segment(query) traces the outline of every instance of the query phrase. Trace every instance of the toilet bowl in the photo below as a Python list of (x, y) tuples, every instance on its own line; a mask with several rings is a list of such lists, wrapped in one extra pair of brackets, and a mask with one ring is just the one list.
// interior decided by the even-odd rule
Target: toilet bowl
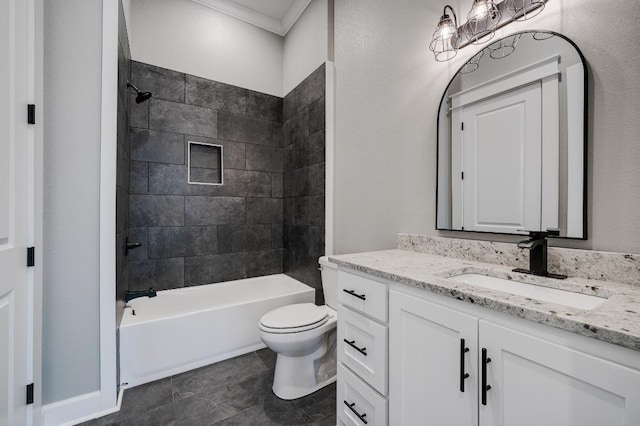
[(289, 400), (308, 395), (335, 381), (337, 369), (336, 364), (337, 284), (337, 267), (329, 262), (325, 256), (319, 259), (322, 273), (322, 282), (326, 305), (320, 306), (310, 303), (288, 305), (268, 312), (260, 319), (259, 328), (260, 337), (267, 346), (277, 354), (273, 386), (273, 393), (282, 399)]

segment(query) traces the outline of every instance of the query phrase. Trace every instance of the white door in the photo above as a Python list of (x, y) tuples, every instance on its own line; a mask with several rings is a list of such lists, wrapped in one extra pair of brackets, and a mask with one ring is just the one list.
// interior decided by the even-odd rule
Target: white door
[(389, 388), (390, 403), (389, 414), (389, 424), (406, 426), (419, 425), (435, 426), (454, 425), (477, 426), (477, 349), (477, 318), (464, 314), (404, 293), (391, 290), (390, 295)]
[(463, 129), (463, 225), (465, 230), (508, 233), (514, 233), (519, 230), (541, 230), (541, 159), (542, 151), (541, 86), (539, 82), (520, 89), (473, 104), (462, 111)]
[(28, 194), (28, 127), (27, 120), (28, 88), (28, 49), (29, 31), (28, 2), (24, 0), (1, 0), (0, 5), (0, 295), (0, 425), (23, 425), (27, 423), (26, 406), (28, 323), (29, 308), (28, 304), (27, 251), (29, 199)]
[(480, 426), (640, 426), (640, 372), (540, 339), (482, 320), (479, 325), (479, 334), (482, 347), (487, 349), (487, 355), (491, 360), (487, 365), (487, 385), (492, 387), (487, 393), (487, 405), (480, 405)]

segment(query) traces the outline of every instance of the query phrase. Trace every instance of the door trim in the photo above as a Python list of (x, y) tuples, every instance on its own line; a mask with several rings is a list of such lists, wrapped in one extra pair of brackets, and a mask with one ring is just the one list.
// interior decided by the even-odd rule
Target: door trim
[(28, 4), (30, 25), (29, 32), (31, 39), (29, 46), (29, 71), (32, 84), (29, 95), (29, 102), (36, 105), (35, 114), (35, 123), (29, 131), (33, 141), (32, 150), (33, 169), (31, 230), (28, 237), (30, 245), (35, 248), (35, 266), (29, 269), (31, 288), (30, 298), (32, 311), (29, 316), (32, 320), (30, 348), (31, 361), (27, 366), (32, 369), (28, 375), (34, 385), (34, 401), (31, 410), (27, 415), (33, 425), (42, 425), (42, 344), (43, 328), (42, 324), (43, 310), (43, 210), (44, 191), (43, 187), (44, 159), (44, 135), (43, 131), (44, 91), (44, 0), (30, 0)]

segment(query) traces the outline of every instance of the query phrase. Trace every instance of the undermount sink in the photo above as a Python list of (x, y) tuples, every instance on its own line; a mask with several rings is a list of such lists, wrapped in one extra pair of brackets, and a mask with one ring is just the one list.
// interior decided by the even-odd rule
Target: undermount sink
[(502, 278), (495, 277), (474, 273), (467, 273), (447, 278), (450, 280), (479, 287), (500, 291), (529, 298), (574, 308), (588, 310), (595, 308), (603, 303), (608, 299), (600, 297), (532, 284), (525, 283)]

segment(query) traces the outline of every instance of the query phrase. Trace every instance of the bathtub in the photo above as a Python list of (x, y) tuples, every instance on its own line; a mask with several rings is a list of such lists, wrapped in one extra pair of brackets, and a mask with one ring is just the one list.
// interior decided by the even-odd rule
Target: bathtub
[(259, 336), (258, 323), (262, 315), (275, 308), (295, 303), (315, 302), (315, 289), (283, 274), (267, 276), (171, 290), (159, 291), (155, 298), (139, 298), (131, 301), (125, 311), (119, 330), (120, 372), (121, 387), (129, 388), (250, 352), (265, 347)]

